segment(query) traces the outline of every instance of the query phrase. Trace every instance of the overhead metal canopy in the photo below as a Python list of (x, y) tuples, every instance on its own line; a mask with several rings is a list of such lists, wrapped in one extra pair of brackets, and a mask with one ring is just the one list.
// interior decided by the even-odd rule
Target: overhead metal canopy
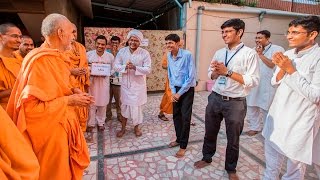
[[(91, 2), (92, 6), (94, 21), (99, 23), (100, 20), (102, 24), (106, 22), (112, 25), (115, 24), (119, 24), (123, 26), (132, 27), (138, 27), (139, 25), (154, 21), (165, 13), (172, 9), (176, 7), (182, 7), (182, 2), (185, 2), (185, 0), (92, 0)], [(124, 22), (126, 24), (120, 24)]]

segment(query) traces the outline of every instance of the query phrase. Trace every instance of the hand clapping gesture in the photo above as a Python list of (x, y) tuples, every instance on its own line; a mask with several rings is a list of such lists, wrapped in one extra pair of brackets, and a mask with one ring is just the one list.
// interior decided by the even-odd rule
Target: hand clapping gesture
[(286, 56), (282, 54), (284, 53), (279, 52), (275, 53), (272, 57), (272, 62), (276, 65), (281, 69), (287, 73), (290, 74), (294, 73), (296, 70), (292, 63), (292, 61)]
[(218, 74), (219, 75), (226, 75), (228, 70), (226, 66), (225, 67), (224, 63), (220, 62), (213, 60), (215, 61), (212, 61), (210, 66), (212, 71)]
[(136, 70), (136, 66), (130, 61), (128, 61), (126, 65), (126, 69), (129, 69)]

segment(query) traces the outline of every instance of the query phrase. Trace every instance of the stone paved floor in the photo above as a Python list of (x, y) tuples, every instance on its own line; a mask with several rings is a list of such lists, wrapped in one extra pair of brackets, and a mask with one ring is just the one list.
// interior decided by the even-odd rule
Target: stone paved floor
[[(134, 136), (132, 123), (128, 120), (127, 133), (121, 138), (116, 138), (116, 131), (120, 130), (121, 124), (115, 119), (106, 123), (106, 130), (101, 133), (96, 131), (88, 136), (92, 138), (88, 144), (90, 150), (91, 162), (83, 177), (84, 180), (123, 179), (135, 179), (142, 180), (147, 179), (151, 180), (156, 179), (204, 179), (225, 180), (228, 176), (224, 168), (226, 140), (225, 127), (222, 123), (218, 138), (217, 151), (210, 166), (199, 170), (193, 167), (193, 163), (202, 158), (202, 148), (204, 133), (204, 114), (207, 101), (208, 92), (203, 91), (195, 94), (192, 120), (197, 124), (191, 128), (189, 143), (185, 157), (179, 159), (174, 156), (179, 147), (171, 148), (167, 146), (169, 142), (175, 140), (174, 126), (172, 121), (166, 122), (160, 121), (157, 117), (159, 110), (159, 106), (162, 94), (152, 94), (148, 95), (148, 102), (144, 109), (144, 123), (142, 127), (143, 136), (138, 138)], [(241, 135), (240, 146), (240, 156), (237, 168), (240, 179), (247, 180), (252, 180), (261, 179), (265, 167), (263, 145), (263, 137), (259, 134), (254, 137), (250, 137), (246, 135)], [(309, 180), (318, 179), (312, 167), (308, 167), (305, 179)], [(247, 131), (247, 122), (243, 131)], [(173, 116), (168, 116), (171, 120)]]

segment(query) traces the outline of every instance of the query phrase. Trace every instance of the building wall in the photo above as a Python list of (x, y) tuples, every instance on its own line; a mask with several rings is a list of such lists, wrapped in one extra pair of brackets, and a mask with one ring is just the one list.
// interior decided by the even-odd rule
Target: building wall
[[(209, 66), (211, 59), (214, 55), (215, 51), (225, 46), (224, 42), (221, 37), (221, 31), (220, 26), (227, 20), (231, 18), (241, 18), (246, 24), (245, 33), (241, 40), (249, 47), (254, 47), (255, 45), (254, 39), (257, 32), (261, 30), (268, 29), (271, 33), (271, 42), (281, 46), (288, 50), (288, 44), (284, 34), (287, 30), (288, 24), (294, 17), (283, 16), (277, 15), (265, 15), (262, 21), (260, 23), (258, 19), (258, 14), (237, 13), (225, 12), (221, 12), (203, 11), (202, 20), (201, 40), (200, 47), (200, 56), (198, 76), (199, 83), (196, 89), (199, 90), (206, 90), (206, 81), (210, 79), (207, 76), (207, 70)], [(197, 18), (197, 10), (198, 6), (226, 8), (230, 9), (233, 8), (239, 9), (244, 8), (236, 6), (223, 4), (212, 4), (201, 2), (194, 1), (192, 4), (192, 8), (187, 9), (186, 41), (186, 48), (190, 50), (195, 56), (196, 42), (196, 34), (197, 26), (196, 28)]]
[(77, 10), (73, 4), (71, 0), (44, 0), (44, 6), (46, 15), (53, 13), (57, 13), (61, 14), (65, 16), (72, 22), (76, 24), (78, 24), (79, 20), (79, 14)]
[(305, 0), (300, 0), (299, 4), (298, 2), (297, 2), (285, 0), (261, 0), (257, 2), (257, 7), (264, 8), (272, 9), (276, 9), (280, 10), (296, 12), (310, 14), (320, 14), (320, 3), (318, 2), (314, 2), (312, 3)]
[[(182, 37), (184, 32), (180, 31), (159, 30), (140, 30), (143, 34), (145, 39), (148, 39), (148, 46), (142, 48), (148, 50), (150, 54), (152, 63), (151, 65), (152, 69), (151, 73), (147, 77), (147, 91), (162, 91), (165, 87), (165, 83), (167, 75), (167, 71), (162, 68), (162, 61), (164, 56), (166, 52), (165, 43), (164, 39), (168, 34), (175, 33)], [(85, 42), (85, 46), (87, 51), (95, 49), (95, 44), (94, 39), (99, 35), (103, 35), (109, 40), (112, 36), (116, 35), (121, 39), (121, 43), (120, 47), (124, 47), (127, 40), (126, 37), (131, 28), (114, 28), (84, 27)]]

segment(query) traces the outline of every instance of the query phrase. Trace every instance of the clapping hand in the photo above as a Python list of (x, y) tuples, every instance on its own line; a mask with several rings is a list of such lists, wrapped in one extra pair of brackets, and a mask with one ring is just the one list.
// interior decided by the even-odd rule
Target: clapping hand
[(221, 75), (226, 75), (228, 70), (227, 69), (227, 68), (224, 64), (224, 63), (216, 61), (212, 61), (210, 66), (212, 71), (214, 71), (216, 74)]
[(272, 57), (272, 62), (276, 65), (281, 69), (287, 73), (290, 74), (294, 73), (296, 70), (292, 63), (292, 61), (286, 56), (282, 54), (284, 53), (280, 52), (275, 53)]
[(262, 55), (264, 50), (263, 46), (262, 45), (258, 45), (255, 49), (258, 54), (258, 55)]
[(130, 61), (128, 61), (126, 67), (126, 69), (129, 69), (136, 70), (136, 66)]

